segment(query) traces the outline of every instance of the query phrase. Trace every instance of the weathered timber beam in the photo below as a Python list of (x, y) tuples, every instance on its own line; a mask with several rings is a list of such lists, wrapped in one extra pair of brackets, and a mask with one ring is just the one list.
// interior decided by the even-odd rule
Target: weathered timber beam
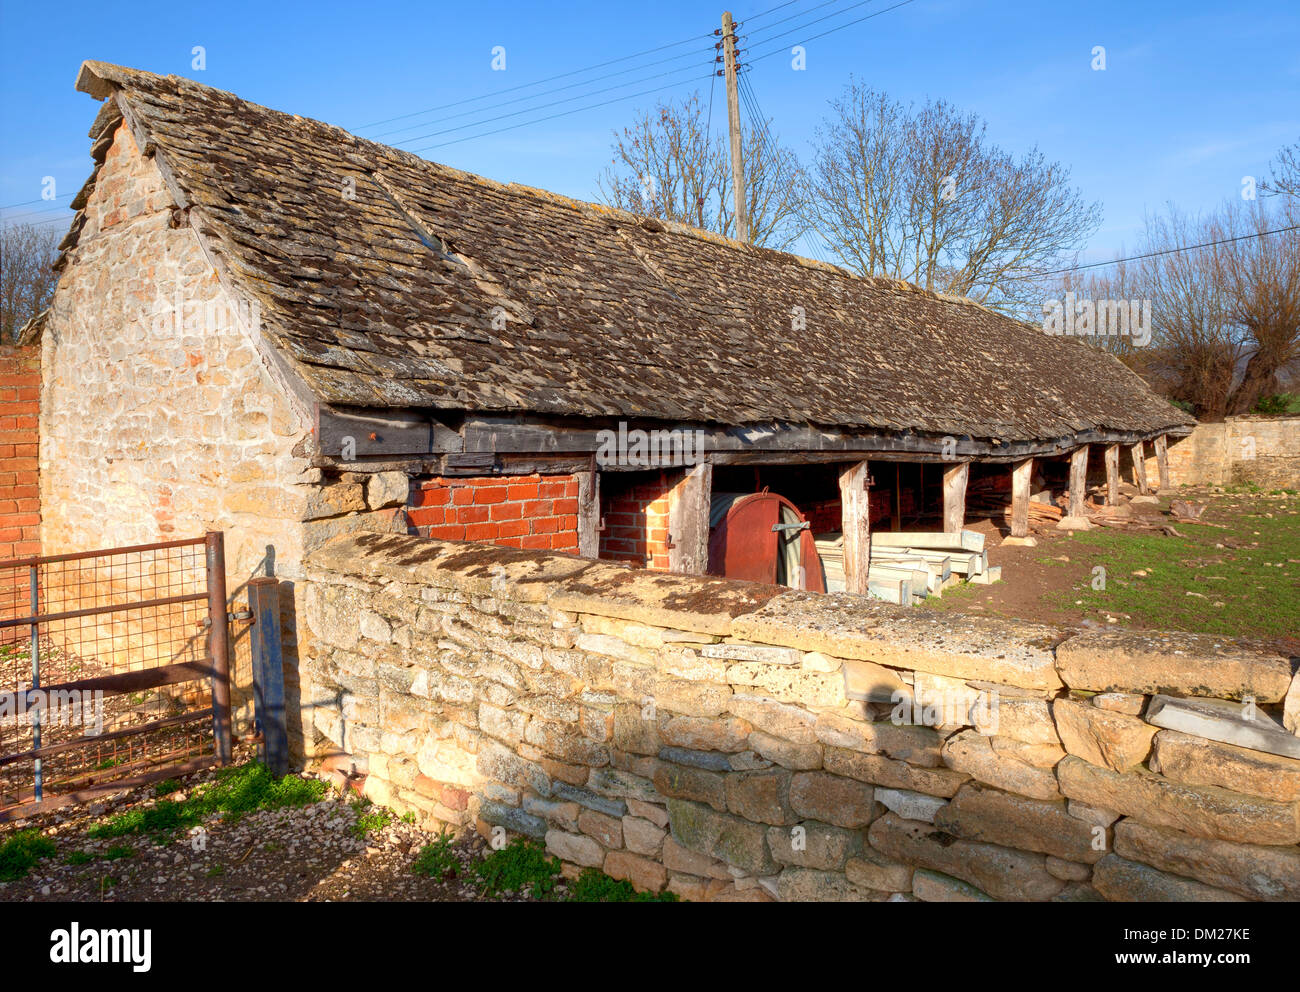
[(1069, 492), (1069, 509), (1068, 516), (1082, 519), (1085, 515), (1085, 505), (1089, 446), (1084, 445), (1072, 451), (1070, 461)]
[(1129, 446), (1132, 459), (1135, 484), (1140, 494), (1145, 495), (1149, 493), (1145, 462), (1145, 445), (1141, 440)]
[(1105, 463), (1107, 480), (1106, 505), (1117, 506), (1119, 502), (1119, 486), (1120, 482), (1119, 467), (1120, 450), (1118, 444), (1108, 444), (1105, 450)]
[(846, 592), (867, 594), (870, 560), (869, 463), (865, 460), (848, 465), (841, 470), (839, 478), (842, 510), (843, 564)]
[(685, 574), (702, 575), (706, 573), (708, 564), (709, 523), (712, 492), (712, 464), (702, 463), (692, 467), (670, 495), (669, 518), (669, 567), (671, 571)]
[(593, 469), (576, 473), (578, 484), (578, 543), (580, 556), (587, 558), (597, 558), (599, 554), (600, 520), (601, 516), (600, 499), (600, 473)]
[(969, 473), (969, 462), (963, 462), (945, 468), (943, 478), (943, 530), (948, 533), (960, 532), (965, 523), (966, 492)]
[(1167, 436), (1159, 433), (1154, 440), (1154, 445), (1157, 462), (1159, 490), (1163, 491), (1171, 488), (1169, 472), (1167, 449)]
[(1030, 484), (1033, 470), (1033, 459), (1026, 459), (1015, 464), (1012, 475), (1012, 503), (1011, 536), (1019, 538), (1028, 536)]

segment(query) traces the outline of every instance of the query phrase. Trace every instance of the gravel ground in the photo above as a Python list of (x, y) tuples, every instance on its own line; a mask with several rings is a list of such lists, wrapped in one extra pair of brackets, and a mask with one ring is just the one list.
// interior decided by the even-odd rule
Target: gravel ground
[[(304, 807), (259, 811), (227, 823), (218, 814), (204, 824), (202, 837), (181, 834), (161, 845), (143, 834), (93, 840), (85, 831), (109, 816), (154, 800), (152, 787), (85, 806), (55, 811), (22, 823), (0, 827), (0, 844), (16, 829), (36, 827), (55, 841), (59, 853), (38, 863), (25, 878), (0, 883), (0, 902), (58, 901), (476, 901), (484, 898), (468, 882), (470, 865), (486, 852), (486, 843), (472, 831), (458, 839), (453, 848), (461, 867), (454, 878), (439, 881), (414, 873), (410, 867), (418, 854), (436, 835), (396, 820), (359, 838), (356, 834), (357, 810), (348, 799), (331, 789), (324, 800)], [(180, 791), (162, 798), (183, 799), (197, 785), (214, 777), (210, 771), (182, 779)], [(532, 901), (523, 895), (506, 897), (511, 901)]]

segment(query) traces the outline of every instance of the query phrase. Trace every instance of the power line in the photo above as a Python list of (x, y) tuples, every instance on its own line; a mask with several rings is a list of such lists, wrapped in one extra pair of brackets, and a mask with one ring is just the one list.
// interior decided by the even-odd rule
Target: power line
[[(743, 23), (746, 21), (755, 20), (775, 11), (791, 5), (798, 0), (787, 0), (785, 2), (773, 7), (755, 14), (750, 15), (741, 22)], [(779, 21), (773, 23), (781, 23)], [(834, 3), (834, 0), (829, 1)]]
[(359, 131), (432, 112), (491, 98), (522, 89), (589, 72), (622, 62), (652, 54), (695, 41), (711, 38), (712, 32), (706, 34), (693, 36), (685, 39), (586, 67), (501, 89), (494, 92), (439, 105), (359, 126), (353, 129)]
[[(676, 86), (679, 83), (670, 83), (648, 89), (640, 92), (617, 97), (597, 103), (564, 111), (558, 113), (481, 133), (462, 137), (411, 150), (415, 154), (474, 139), (493, 135), (593, 109), (657, 92)], [(707, 77), (698, 77), (700, 82)]]
[[(404, 139), (394, 144), (402, 145), (480, 126), (498, 121), (529, 114), (563, 104), (592, 97), (600, 90), (578, 94), (548, 103), (490, 117)], [(698, 66), (681, 67), (623, 83), (605, 89), (617, 89), (668, 76), (678, 76), (686, 72), (698, 72)]]
[[(32, 200), (1, 206), (0, 210), (7, 210), (22, 206), (26, 206), (39, 203), (51, 201), (43, 197)], [(55, 200), (71, 196), (73, 194), (62, 194), (51, 198)]]
[(804, 16), (824, 7), (828, 6), (834, 3), (842, 2), (842, 0), (823, 0), (825, 1), (805, 10), (800, 11), (758, 28), (753, 33), (756, 35), (760, 34), (788, 21)]
[(26, 218), (38, 217), (56, 210), (67, 210), (71, 208), (67, 205), (55, 205), (44, 209), (24, 212), (14, 215), (6, 216), (2, 218), (7, 221), (17, 221)]
[[(391, 135), (417, 129), (535, 99), (551, 94), (575, 88), (588, 86), (602, 81), (662, 64), (688, 58), (697, 59), (700, 55), (712, 52), (712, 48), (701, 51), (694, 51), (677, 55), (621, 70), (601, 76), (568, 84), (539, 92), (517, 97), (498, 103), (382, 132), (369, 136), (369, 140), (375, 140)], [(618, 85), (631, 85), (674, 72), (683, 71), (683, 69), (676, 69)], [(419, 137), (405, 140), (420, 140), (428, 135)], [(594, 94), (588, 93), (579, 96), (588, 96)]]
[[(765, 44), (788, 35), (797, 33), (813, 25), (874, 2), (874, 0), (858, 0), (848, 6), (821, 16), (767, 38), (762, 39), (760, 44)], [(811, 10), (803, 13), (811, 13)]]
[(1047, 276), (1072, 272), (1088, 269), (1172, 254), (1184, 251), (1190, 251), (1298, 230), (1300, 230), (1300, 224), (1273, 230), (1259, 232), (1187, 246), (1182, 246), (1139, 255), (1053, 270), (1040, 275)]
[[(824, 31), (816, 35), (802, 39), (799, 44), (805, 44), (833, 33), (882, 15), (914, 2), (914, 0), (903, 0), (887, 8)], [(775, 49), (750, 59), (750, 64), (773, 55), (782, 54), (784, 44)], [(769, 39), (764, 39), (764, 42), (775, 40), (775, 36)], [(845, 12), (852, 8), (846, 8), (840, 13)], [(865, 0), (865, 2), (872, 2), (872, 0)]]

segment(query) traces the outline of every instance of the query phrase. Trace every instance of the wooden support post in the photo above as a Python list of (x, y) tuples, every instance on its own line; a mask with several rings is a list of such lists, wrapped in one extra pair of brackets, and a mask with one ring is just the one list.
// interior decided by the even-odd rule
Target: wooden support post
[(701, 575), (706, 573), (708, 565), (709, 523), (712, 491), (712, 464), (702, 462), (689, 469), (685, 477), (674, 490), (669, 512), (669, 567), (672, 572)]
[(1118, 444), (1109, 444), (1105, 450), (1105, 462), (1107, 481), (1106, 504), (1110, 506), (1115, 506), (1119, 504), (1119, 458), (1120, 452)]
[(959, 533), (964, 525), (966, 492), (969, 475), (970, 462), (945, 466), (943, 478), (943, 530), (948, 533)]
[(891, 530), (895, 532), (901, 532), (902, 528), (901, 511), (901, 466), (900, 462), (894, 462), (894, 482), (892, 496)]
[(839, 478), (842, 510), (843, 560), (846, 592), (864, 594), (868, 592), (868, 576), (870, 560), (869, 463), (864, 460), (845, 467), (841, 470)]
[(1129, 447), (1133, 463), (1134, 483), (1141, 495), (1149, 494), (1145, 463), (1145, 442), (1139, 441)]
[(1033, 459), (1026, 459), (1015, 464), (1013, 469), (1011, 537), (1022, 538), (1028, 536), (1030, 483), (1033, 469)]
[(586, 558), (599, 558), (600, 522), (600, 482), (599, 471), (594, 470), (577, 473), (578, 485), (578, 520), (577, 520), (579, 555)]
[(248, 582), (249, 604), (253, 622), (250, 628), (255, 719), (263, 741), (262, 754), (264, 762), (273, 775), (280, 777), (288, 772), (289, 757), (285, 705), (279, 589), (279, 580), (272, 577), (258, 577)]
[(1069, 503), (1068, 516), (1083, 519), (1086, 513), (1085, 507), (1089, 445), (1083, 445), (1071, 452), (1069, 484)]
[(1167, 435), (1161, 434), (1156, 437), (1154, 442), (1158, 471), (1158, 484), (1161, 491), (1171, 489), (1167, 453)]

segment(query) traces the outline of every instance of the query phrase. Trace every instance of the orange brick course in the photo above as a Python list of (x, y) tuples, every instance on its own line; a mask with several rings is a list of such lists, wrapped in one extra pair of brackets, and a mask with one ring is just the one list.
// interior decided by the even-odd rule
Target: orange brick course
[(477, 541), (506, 547), (578, 553), (577, 511), (578, 481), (573, 475), (534, 476), (438, 477), (419, 481), (413, 488), (407, 512), (411, 522), (420, 535), (436, 539)]

